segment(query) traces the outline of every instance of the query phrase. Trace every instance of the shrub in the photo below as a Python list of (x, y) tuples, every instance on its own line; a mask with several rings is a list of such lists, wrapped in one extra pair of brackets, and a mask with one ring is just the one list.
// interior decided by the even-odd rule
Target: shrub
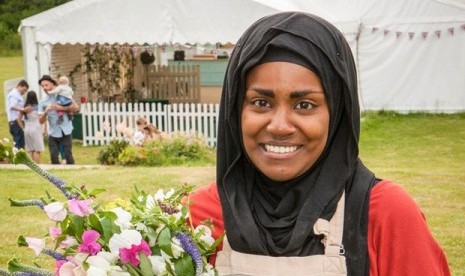
[(158, 166), (171, 165), (208, 163), (209, 164), (214, 163), (214, 153), (213, 149), (207, 146), (203, 137), (197, 134), (191, 135), (177, 133), (167, 137), (145, 140), (142, 145), (134, 144), (124, 140), (114, 140), (99, 152), (98, 161), (102, 164), (115, 164), (127, 166), (135, 166), (139, 165), (148, 166)]
[(98, 155), (97, 159), (100, 164), (110, 165), (115, 164), (117, 164), (119, 156), (129, 145), (129, 142), (124, 140), (114, 139), (116, 140), (113, 140), (100, 151)]
[(7, 138), (2, 138), (4, 139), (0, 140), (0, 163), (12, 163), (14, 155), (13, 152), (13, 147), (14, 143)]

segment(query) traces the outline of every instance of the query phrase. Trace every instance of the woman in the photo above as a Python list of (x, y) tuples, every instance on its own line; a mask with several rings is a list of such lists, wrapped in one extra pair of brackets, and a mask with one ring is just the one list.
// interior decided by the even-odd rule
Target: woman
[(356, 70), (350, 48), (339, 31), (323, 19), (305, 13), (281, 13), (261, 19), (251, 26), (238, 41), (228, 66), (223, 90), (220, 113), (217, 154), (217, 183), (203, 188), (191, 197), (192, 220), (195, 225), (210, 217), (215, 227), (215, 238), (226, 232), (222, 250), (217, 253), (216, 266), (222, 274), (278, 275), (450, 275), (449, 269), (443, 252), (431, 235), (419, 208), (404, 190), (390, 181), (377, 179), (358, 159), (358, 146), (360, 122), (357, 89)]
[[(20, 112), (18, 119), (18, 123), (24, 131), (25, 139), (25, 149), (34, 161), (39, 164), (41, 161), (41, 154), (44, 150), (43, 131), (43, 127), (39, 121), (38, 112), (38, 102), (36, 93), (34, 91), (30, 91), (27, 93), (25, 105), (24, 103), (25, 110), (29, 110), (29, 112)], [(25, 107), (32, 107), (28, 108)]]

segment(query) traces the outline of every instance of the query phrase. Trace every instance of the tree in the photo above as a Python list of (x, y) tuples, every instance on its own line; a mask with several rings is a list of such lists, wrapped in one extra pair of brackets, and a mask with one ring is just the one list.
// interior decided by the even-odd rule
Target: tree
[(27, 1), (9, 0), (0, 0), (0, 56), (7, 55), (18, 55), (21, 50), (21, 38), (17, 31), (21, 20), (70, 1), (71, 0), (31, 0)]

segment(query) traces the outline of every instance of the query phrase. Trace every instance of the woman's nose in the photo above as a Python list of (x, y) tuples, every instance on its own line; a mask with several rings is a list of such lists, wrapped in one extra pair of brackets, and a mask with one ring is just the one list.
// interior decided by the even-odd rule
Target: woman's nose
[(291, 134), (294, 133), (296, 128), (292, 122), (292, 116), (291, 111), (285, 108), (279, 108), (274, 113), (271, 118), (267, 127), (267, 131), (274, 135), (279, 136), (286, 136)]

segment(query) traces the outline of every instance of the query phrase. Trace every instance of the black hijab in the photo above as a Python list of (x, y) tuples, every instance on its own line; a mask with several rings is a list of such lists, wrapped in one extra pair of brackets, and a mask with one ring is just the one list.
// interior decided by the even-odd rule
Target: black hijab
[[(366, 241), (368, 197), (370, 188), (374, 182), (374, 176), (358, 161), (358, 149), (360, 114), (358, 103), (356, 69), (350, 48), (341, 34), (333, 25), (318, 17), (306, 13), (286, 12), (262, 18), (251, 26), (238, 41), (231, 57), (226, 73), (220, 109), (217, 152), (217, 182), (228, 240), (234, 250), (245, 253), (276, 256), (305, 256), (325, 253), (320, 237), (313, 234), (313, 226), (318, 218), (330, 219), (344, 190), (346, 191), (346, 209), (343, 241), (350, 275), (364, 275), (368, 268)], [(278, 183), (261, 174), (249, 160), (243, 148), (241, 137), (241, 114), (245, 91), (246, 75), (251, 68), (265, 62), (278, 60), (296, 63), (314, 71), (321, 79), (330, 113), (330, 120), (328, 140), (323, 153), (317, 161), (304, 175), (292, 180)]]

